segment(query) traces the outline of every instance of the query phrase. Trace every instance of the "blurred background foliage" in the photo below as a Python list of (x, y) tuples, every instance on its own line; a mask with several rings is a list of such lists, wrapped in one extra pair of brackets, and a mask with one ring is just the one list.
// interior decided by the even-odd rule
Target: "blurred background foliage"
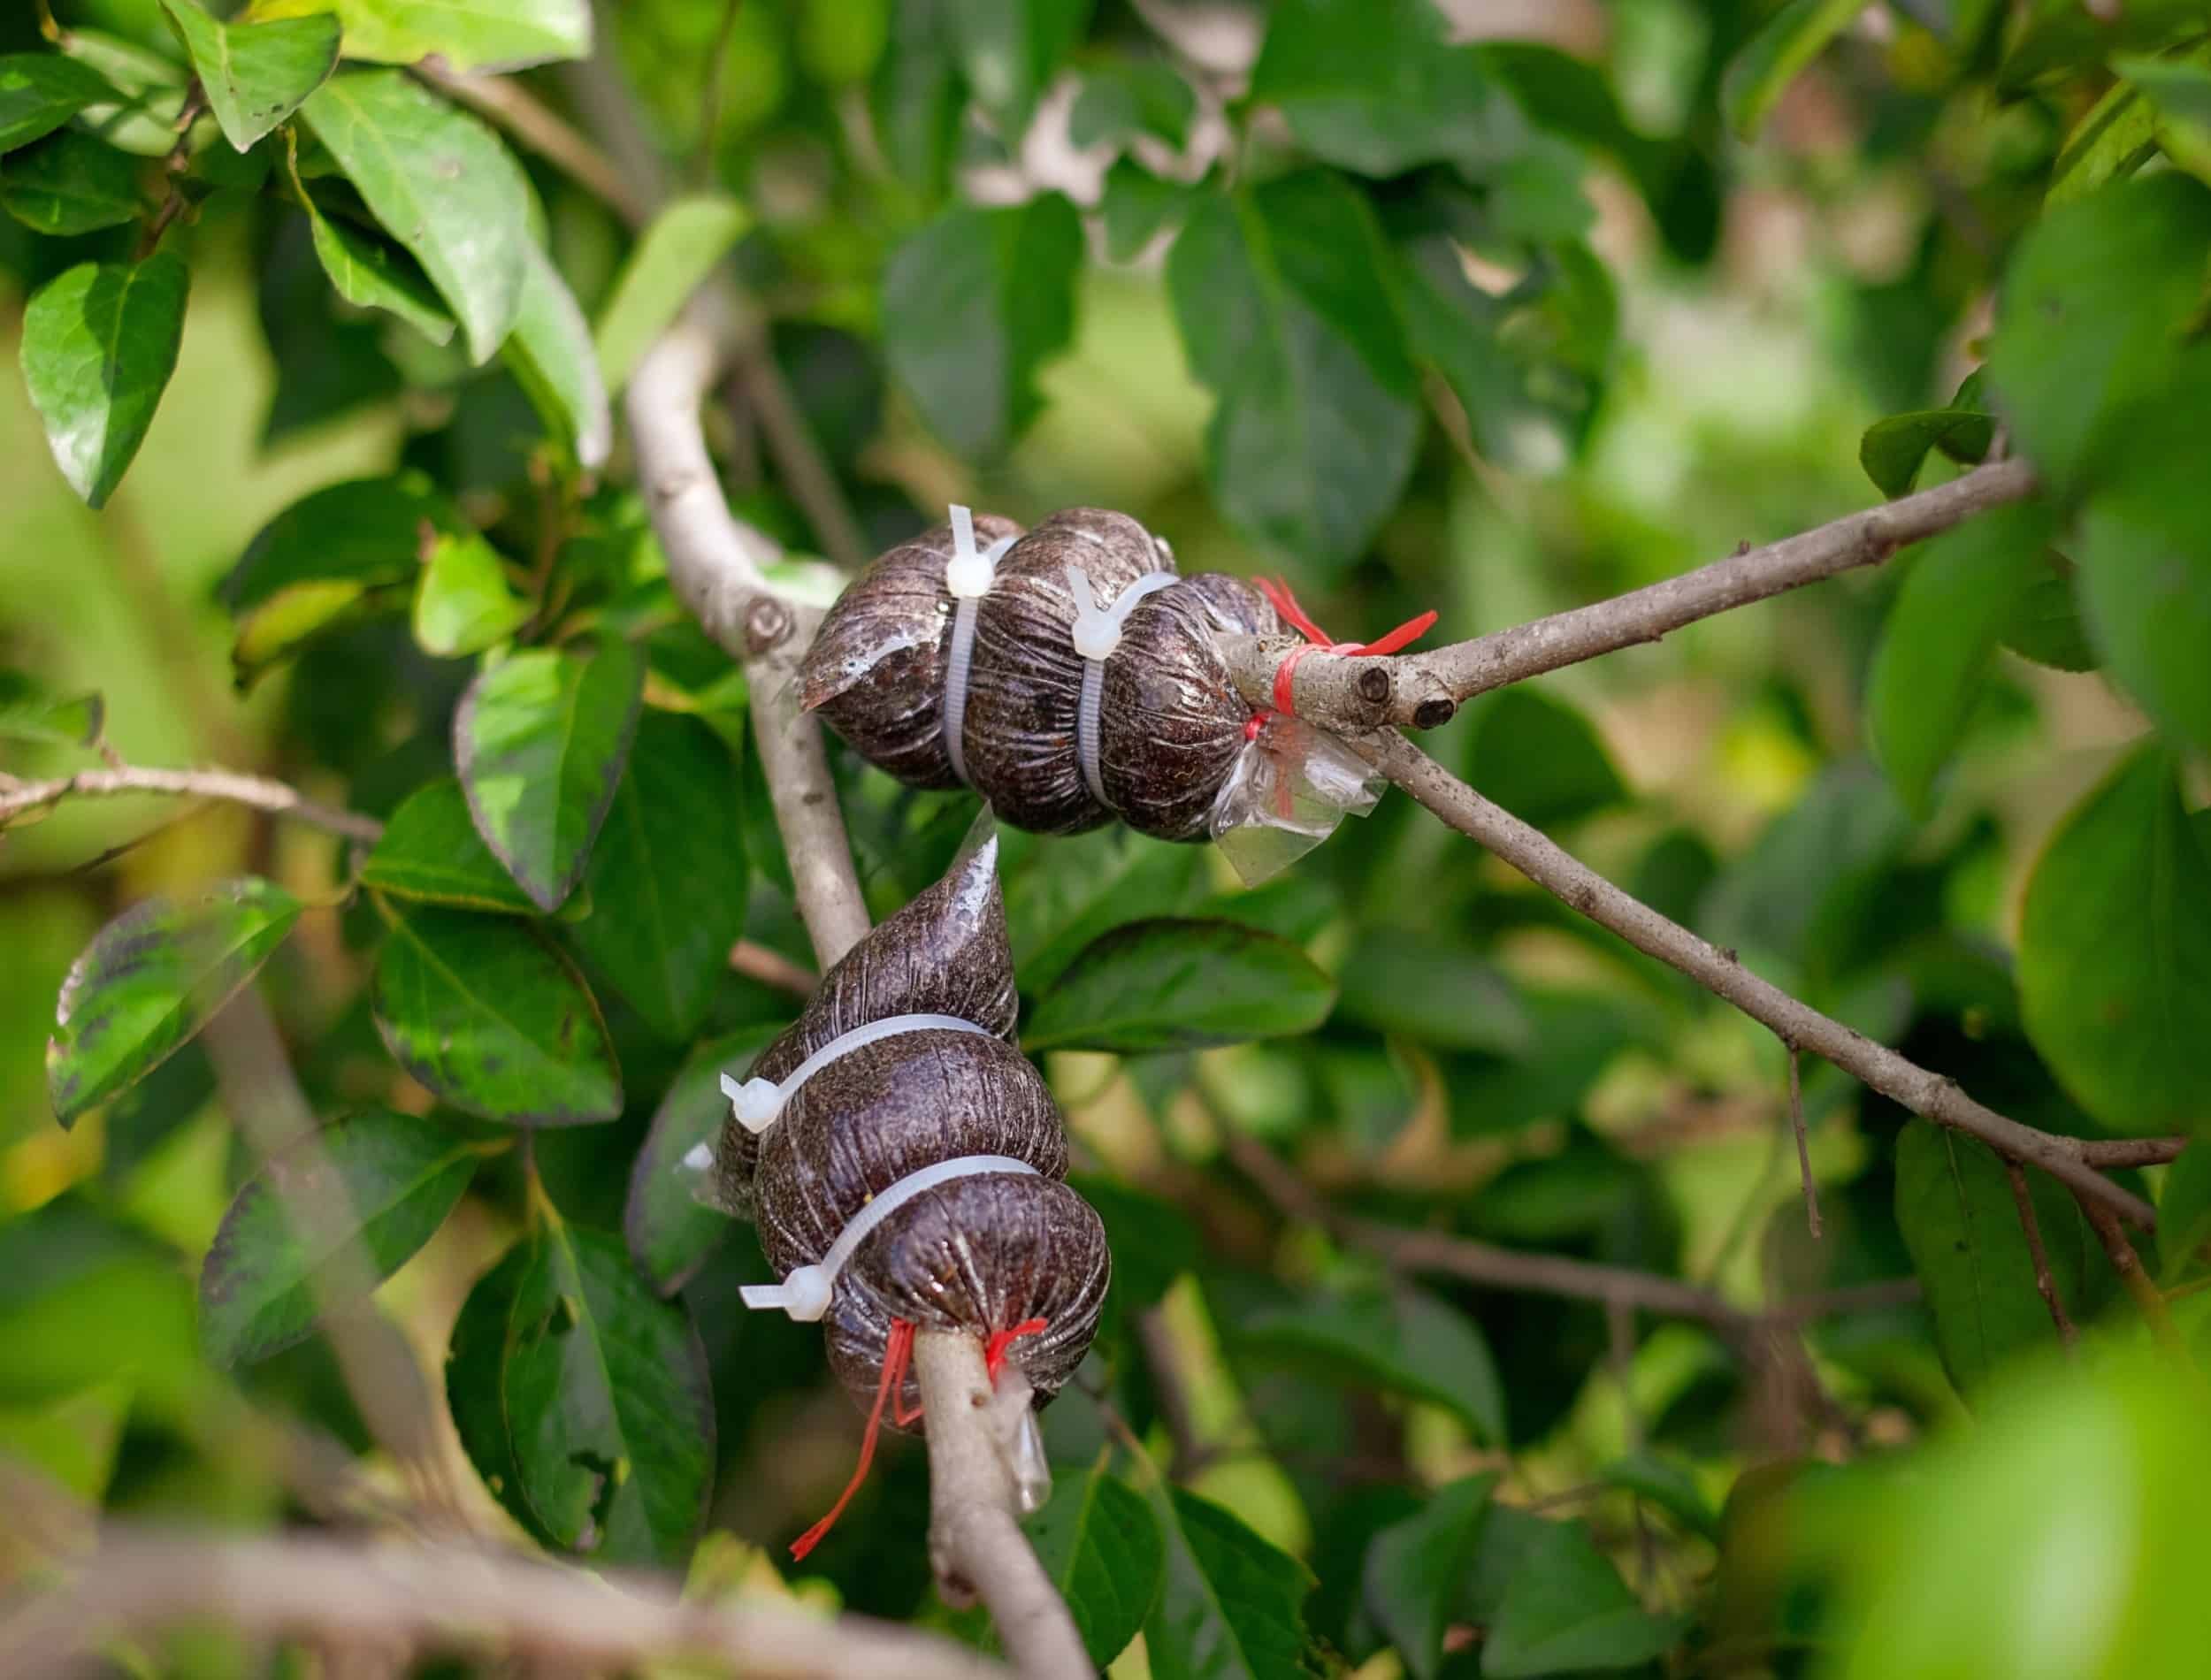
[[(735, 266), (868, 554), (934, 522), (951, 500), (1034, 519), (1061, 506), (1122, 508), (1170, 537), (1183, 569), (1284, 570), (1324, 622), (1349, 632), (1432, 607), (1454, 640), (1669, 576), (1961, 470), (1991, 445), (1962, 385), (1988, 351), (1993, 295), (2018, 245), (2051, 205), (2202, 166), (2199, 7), (1908, 0), (629, 0), (602, 13), (596, 65), (522, 79), (649, 184), (609, 123), (609, 89), (631, 88), (670, 185), (741, 206)], [(1106, 1215), (1118, 1276), (1097, 1352), (1046, 1437), (1067, 1486), (1162, 1542), (1129, 1543), (1144, 1615), (1084, 1616), (1114, 1674), (2138, 1676), (2200, 1672), (2201, 1377), (2143, 1351), (2139, 1317), (2062, 1195), (2041, 1204), (2053, 1267), (2088, 1336), (2069, 1362), (2031, 1276), (2001, 1167), (1821, 1065), (1802, 1070), (1825, 1236), (1798, 1199), (1786, 1052), (1766, 1030), (1630, 951), (1394, 797), (1288, 876), (1243, 893), (1211, 854), (1109, 833), (1006, 841), (1006, 894), (1029, 1020), (1109, 928), (1149, 917), (1223, 918), (1290, 942), (1326, 976), (1318, 1027), (1281, 1017), (1279, 967), (1220, 1035), (1245, 1042), (1120, 1055), (1039, 1048), (1076, 1139), (1078, 1183)], [(373, 1301), (434, 1377), (476, 1281), (517, 1241), (615, 1256), (627, 1190), (716, 1100), (706, 1073), (746, 1057), (796, 1010), (758, 965), (715, 971), (693, 1004), (626, 984), (608, 907), (622, 884), (586, 878), (544, 928), (582, 965), (619, 1065), (618, 1119), (532, 1134), (460, 1118), (393, 1066), (371, 1015), (370, 972), (386, 934), (343, 846), (228, 805), (66, 801), (0, 844), (0, 1442), (89, 1507), (167, 1521), (365, 1520), (408, 1491), (345, 1393), (326, 1345), (211, 1345), (195, 1280), (255, 1161), (207, 1058), (191, 1045), (66, 1130), (55, 1125), (42, 1054), (70, 964), (111, 917), (154, 896), (255, 874), (303, 905), (262, 983), (320, 1116), (432, 1110), (478, 1164)], [(1439, 760), (1748, 965), (2023, 1121), (2088, 1135), (2200, 1126), (2192, 1069), (2155, 1122), (2077, 1076), (2014, 976), (2030, 877), (2069, 811), (2115, 835), (2066, 903), (2135, 896), (2127, 844), (2169, 820), (2183, 885), (2146, 936), (2177, 1030), (2206, 1009), (2211, 977), (2190, 966), (2209, 947), (2201, 817), (2177, 803), (2138, 705), (2095, 667), (2053, 561), (2033, 622), (1947, 661), (1941, 601), (1901, 620), (1922, 555), (1482, 699), (1424, 742)], [(669, 613), (625, 447), (601, 474), (541, 418), (510, 363), (472, 364), (392, 317), (339, 300), (310, 241), (281, 139), (245, 163), (195, 152), (177, 225), (192, 294), (173, 376), (126, 479), (88, 512), (51, 461), (19, 383), (0, 385), (0, 665), (64, 696), (102, 696), (106, 741), (139, 765), (223, 762), (295, 783), (312, 797), (383, 819), (451, 773), (466, 659), (434, 657), (408, 583), (380, 605), (272, 651), (241, 644), (224, 583), (271, 522), (311, 491), (418, 470), (491, 538), (525, 616), (627, 632), (646, 651), (645, 739), (694, 713), (719, 792), (685, 811), (722, 858), (717, 930), (802, 966), (811, 961), (743, 724), (743, 690), (718, 653)], [(618, 1560), (688, 1566), (698, 1592), (809, 1599), (976, 1633), (933, 1600), (922, 1454), (896, 1445), (831, 1542), (792, 1569), (779, 1551), (845, 1476), (853, 1423), (809, 1327), (746, 1317), (735, 1286), (767, 1274), (751, 1235), (677, 1203), (628, 1226), (631, 1249), (660, 1284), (680, 1284), (712, 1390), (707, 1540), (657, 1531)], [(1916, 1275), (1921, 1301), (1806, 1319), (1771, 1346), (1729, 1323), (1401, 1276), (1269, 1195), (1246, 1150), (1292, 1166), (1306, 1195), (1368, 1218), (1708, 1286), (1742, 1311)], [(854, 844), (878, 916), (935, 878), (971, 813), (839, 759)], [(603, 323), (633, 234), (620, 214), (528, 151), (518, 151), (558, 275)], [(2210, 1354), (2201, 1256), (2211, 1168), (2188, 1155), (2131, 1182), (2166, 1210), (2152, 1271), (2185, 1354)], [(799, 553), (835, 554), (741, 386), (714, 419), (734, 505)], [(0, 325), (86, 260), (121, 262), (130, 225), (65, 237), (0, 218)], [(183, 53), (156, 0), (55, 0), (59, 20), (173, 64)], [(161, 1672), (238, 1672), (249, 1656), (218, 1631), (164, 1646)], [(94, 762), (82, 748), (9, 740), (0, 767), (23, 779)], [(343, 1443), (320, 1505), (301, 1489), (302, 1440)], [(0, 52), (44, 53), (36, 16), (0, 19)], [(2204, 744), (2161, 689), (2151, 707), (2184, 755)], [(2171, 610), (2201, 614), (2210, 570), (2181, 585)], [(1234, 1658), (1201, 1668), (1210, 1615)]]

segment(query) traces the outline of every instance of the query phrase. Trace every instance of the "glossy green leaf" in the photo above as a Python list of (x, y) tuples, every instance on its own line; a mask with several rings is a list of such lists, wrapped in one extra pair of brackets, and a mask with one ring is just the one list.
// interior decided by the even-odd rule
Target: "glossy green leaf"
[(480, 535), (471, 532), (458, 536), (438, 536), (431, 543), (417, 581), (412, 611), (412, 630), (417, 644), (433, 657), (450, 658), (478, 653), (512, 637), (532, 616), (532, 607), (510, 588), (501, 558)]
[(1035, 1007), (1022, 1041), (1029, 1050), (1088, 1049), (1128, 1053), (1202, 1047), (1305, 1032), (1325, 1019), (1335, 1002), (1335, 985), (1301, 951), (1285, 942), (1236, 923), (1164, 919), (1129, 923), (1103, 935), (1082, 951)]
[(1239, 1346), (1291, 1359), (1333, 1379), (1417, 1399), (1452, 1412), (1488, 1444), (1502, 1445), (1505, 1439), (1503, 1393), (1491, 1352), (1470, 1318), (1425, 1290), (1406, 1287), (1382, 1292), (1322, 1295), (1295, 1307), (1260, 1314), (1236, 1327)]
[(55, 1114), (65, 1125), (126, 1088), (183, 1044), (249, 980), (297, 920), (302, 906), (290, 894), (265, 881), (249, 878), (225, 883), (184, 903), (149, 898), (107, 924), (73, 966), (62, 988), (46, 1055), (48, 1088)]
[(1308, 172), (1204, 202), (1185, 226), (1168, 259), (1168, 285), (1183, 346), (1193, 371), (1219, 398), (1206, 436), (1208, 476), (1223, 511), (1255, 538), (1317, 565), (1339, 568), (1359, 554), (1402, 491), (1420, 427), (1417, 378), (1400, 337), (1378, 233), (1364, 200), (1338, 176)]
[(387, 932), (377, 960), (371, 997), (376, 1025), (393, 1057), (408, 1073), (437, 1095), (471, 1113), (522, 1125), (573, 1125), (613, 1119), (621, 1111), (622, 1091), (614, 1050), (594, 1000), (571, 966), (532, 928), (508, 920), (427, 905), (386, 911)]
[(91, 746), (102, 737), (105, 706), (99, 692), (87, 692), (66, 696), (56, 695), (20, 672), (0, 668), (0, 738), (72, 746)]
[(2021, 615), (2024, 594), (2039, 570), (2056, 522), (2052, 509), (2039, 501), (1997, 508), (1923, 544), (1889, 612), (1868, 679), (1867, 721), (1872, 748), (1905, 806), (1921, 819), (1929, 814), (1933, 782), (1957, 746), (2001, 637)]
[(226, 138), (242, 154), (287, 118), (334, 70), (340, 51), (340, 28), (334, 19), (321, 15), (272, 22), (225, 25), (195, 0), (162, 0), (162, 5), (187, 51), (207, 103)]
[(502, 1345), (499, 1386), (516, 1472), (524, 1498), (556, 1544), (608, 1564), (668, 1567), (682, 1562), (705, 1516), (715, 1462), (715, 1416), (704, 1349), (683, 1305), (657, 1298), (633, 1268), (619, 1238), (555, 1221), (532, 1232), (526, 1264), (517, 1272)]
[(1746, 140), (1756, 136), (1791, 82), (1863, 11), (1863, 0), (1790, 0), (1740, 49), (1727, 67), (1721, 93), (1722, 108), (1731, 128)]
[(1886, 498), (1906, 495), (1913, 489), (1925, 456), (1936, 449), (1959, 463), (1978, 463), (1987, 453), (1995, 424), (1993, 416), (1958, 408), (1913, 412), (1893, 416), (1876, 423), (1864, 432), (1860, 447), (1861, 466)]
[(53, 237), (71, 237), (134, 221), (147, 207), (136, 159), (75, 129), (65, 129), (12, 153), (0, 163), (0, 208), (34, 232)]
[(1083, 835), (1044, 840), (1011, 831), (1001, 836), (1001, 874), (1009, 939), (1019, 980), (1032, 996), (1048, 988), (1087, 945), (1118, 925), (1189, 911), (1203, 886), (1205, 859), (1199, 849), (1154, 840), (1118, 824)]
[(2054, 164), (2044, 202), (2047, 210), (2092, 193), (2109, 181), (2129, 178), (2156, 153), (2156, 107), (2135, 87), (2123, 81), (2113, 85), (2069, 131)]
[(1074, 328), (1075, 280), (1083, 253), (1080, 218), (1067, 198), (1049, 192), (1014, 207), (948, 210), (909, 236), (892, 255), (884, 275), (882, 296), (884, 352), (892, 374), (907, 387), (930, 428), (961, 454), (986, 458), (1001, 455), (1029, 424), (1042, 408), (1035, 380), (1038, 367), (1067, 347)]
[(717, 193), (678, 197), (662, 209), (639, 237), (602, 309), (594, 332), (595, 352), (604, 383), (612, 391), (623, 387), (643, 354), (674, 319), (695, 290), (745, 233), (751, 219), (742, 204)]
[[(210, 1360), (224, 1368), (264, 1358), (306, 1338), (343, 1281), (368, 1273), (379, 1282), (399, 1268), (434, 1233), (468, 1187), (485, 1149), (433, 1119), (388, 1111), (372, 1111), (339, 1122), (257, 1171), (239, 1190), (206, 1256), (200, 1280), (200, 1332)], [(347, 1210), (347, 1224), (302, 1233), (285, 1201), (290, 1175), (322, 1169), (300, 1157), (309, 1149), (323, 1157), (335, 1179), (319, 1185)]]
[(2124, 458), (2133, 402), (2162, 388), (2201, 305), (2205, 246), (2211, 243), (2211, 190), (2176, 171), (2120, 184), (2049, 211), (2023, 241), (2008, 263), (1986, 364), (1989, 384), (2021, 449), (2047, 482), (2065, 494), (2080, 488), (2106, 454)]
[(1529, 127), (1511, 96), (1473, 48), (1447, 44), (1443, 15), (1427, 0), (1280, 0), (1268, 12), (1267, 34), (1251, 73), (1251, 98), (1280, 108), (1301, 144), (1323, 159), (1364, 174), (1396, 176), (1424, 163), (1449, 162), (1476, 173), (1512, 159), (1530, 140)]
[(1224, 1508), (1178, 1487), (1155, 1482), (1146, 1493), (1165, 1539), (1165, 1564), (1159, 1595), (1144, 1623), (1146, 1651), (1153, 1680), (1309, 1680), (1308, 1642), (1300, 1611), (1313, 1579), (1302, 1564), (1266, 1540)]
[(528, 187), (521, 169), (498, 136), (478, 119), (448, 104), (419, 82), (396, 71), (351, 72), (324, 83), (302, 106), (301, 114), (386, 231), (419, 262), (460, 322), (473, 361), (481, 364), (500, 347), (523, 309), (529, 266)]
[(1572, 1671), (1624, 1669), (1649, 1662), (1672, 1646), (1683, 1632), (1684, 1618), (1647, 1613), (1580, 1523), (1545, 1523), (1514, 1571), (1482, 1649), (1481, 1671), (1487, 1680), (1511, 1680)]
[[(2079, 517), (2075, 585), (2091, 641), (2108, 670), (2177, 742), (2211, 750), (2211, 493), (2192, 432), (2140, 441), (2113, 466)], [(2184, 413), (2211, 396), (2211, 376), (2183, 382), (2177, 393)]]
[(455, 503), (422, 472), (409, 470), (388, 476), (349, 480), (326, 486), (294, 503), (260, 529), (218, 591), (233, 614), (243, 617), (296, 584), (339, 580), (371, 587), (412, 583), (438, 537), (471, 538), (477, 535)]
[(480, 673), (464, 694), (454, 721), (455, 752), (460, 778), (479, 834), (540, 909), (558, 909), (579, 880), (620, 780), (639, 710), (644, 662), (630, 645), (616, 640), (580, 656), (540, 648), (523, 652)]
[(1453, 1621), (1465, 1576), (1480, 1535), (1497, 1476), (1494, 1472), (1461, 1478), (1439, 1489), (1419, 1512), (1377, 1532), (1364, 1562), (1364, 1598), (1371, 1614), (1394, 1643), (1415, 1680), (1433, 1680), (1442, 1664), (1444, 1637)]
[(1050, 1501), (1023, 1523), (1045, 1572), (1067, 1603), (1091, 1663), (1101, 1670), (1115, 1660), (1141, 1630), (1159, 1595), (1165, 1566), (1165, 1545), (1157, 1516), (1143, 1495), (1105, 1470), (1093, 1469), (1078, 1475), (1058, 1477)]
[(1572, 707), (1523, 685), (1504, 690), (1482, 702), (1468, 745), (1467, 775), (1480, 792), (1533, 825), (1545, 828), (1569, 823), (1626, 798), (1627, 792), (1593, 726)]
[(434, 55), (459, 73), (517, 69), (554, 61), (589, 57), (593, 44), (590, 0), (253, 0), (251, 16), (269, 19), (334, 12), (342, 25), (345, 56), (355, 60), (409, 65)]
[(948, 15), (968, 81), (1009, 148), (1017, 147), (1040, 98), (1061, 61), (1084, 34), (1095, 0), (946, 0)]
[[(1914, 1118), (1899, 1139), (1896, 1158), (1897, 1221), (1934, 1319), (1937, 1342), (1952, 1380), (1969, 1399), (1979, 1394), (2005, 1362), (2057, 1342), (2054, 1320), (2038, 1289), (2032, 1261), (2008, 1174), (1996, 1157), (1978, 1141)], [(2095, 1236), (2071, 1196), (2045, 1175), (2030, 1171), (2027, 1180), (2054, 1286), (2077, 1324), (2110, 1294), (2110, 1271)]]
[(1086, 74), (1069, 116), (1068, 138), (1076, 148), (1126, 144), (1138, 135), (1147, 136), (1179, 151), (1185, 144), (1197, 106), (1196, 97), (1188, 81), (1169, 65), (1156, 61), (1131, 59), (1105, 65)]
[(93, 508), (103, 507), (129, 467), (145, 436), (177, 362), (189, 282), (185, 263), (164, 251), (132, 265), (84, 263), (63, 272), (35, 293), (24, 310), (21, 352), (26, 383), (57, 465), (71, 486)]
[(718, 1082), (723, 1073), (740, 1074), (784, 1026), (777, 1023), (744, 1028), (700, 1043), (677, 1073), (654, 1113), (632, 1168), (623, 1224), (631, 1259), (662, 1295), (672, 1295), (687, 1284), (720, 1246), (732, 1226), (729, 1215), (698, 1200), (700, 1172), (686, 1160), (697, 1147), (716, 1148), (731, 1106)]
[(426, 784), (409, 796), (386, 821), (385, 831), (363, 867), (362, 884), (394, 897), (477, 910), (532, 915), (537, 908), (485, 844), (476, 830), (458, 782), (447, 777)]
[(568, 286), (547, 255), (532, 243), (524, 247), (524, 278), (519, 307), (505, 349), (507, 363), (547, 425), (572, 451), (578, 464), (593, 472), (604, 464), (612, 445), (612, 416), (588, 323)]
[(310, 199), (308, 209), (315, 255), (340, 295), (359, 308), (381, 309), (399, 318), (437, 345), (449, 343), (455, 324), (420, 266), (400, 248), (350, 224), (325, 218)]
[(2018, 972), (2023, 1019), (2036, 1049), (2071, 1093), (2104, 1123), (2128, 1135), (2211, 1129), (2211, 1096), (2197, 1058), (2211, 1038), (2211, 856), (2184, 808), (2171, 757), (2154, 742), (2142, 746), (2068, 815), (2047, 847), (2028, 885), (2019, 937)]
[(695, 717), (649, 711), (639, 719), (627, 762), (584, 876), (592, 912), (573, 927), (573, 939), (589, 967), (608, 978), (655, 1031), (671, 1042), (691, 1038), (703, 1021), (718, 981), (727, 972), (730, 950), (744, 929), (748, 885), (736, 766), (713, 730)]
[(14, 149), (52, 132), (87, 105), (117, 97), (114, 90), (96, 70), (73, 58), (51, 52), (0, 54), (0, 153)]
[(557, 1545), (523, 1493), (503, 1407), (501, 1378), (520, 1281), (533, 1265), (532, 1244), (525, 1241), (517, 1244), (473, 1284), (452, 1327), (445, 1368), (445, 1387), (448, 1409), (463, 1448), (488, 1491), (525, 1531), (543, 1546)]

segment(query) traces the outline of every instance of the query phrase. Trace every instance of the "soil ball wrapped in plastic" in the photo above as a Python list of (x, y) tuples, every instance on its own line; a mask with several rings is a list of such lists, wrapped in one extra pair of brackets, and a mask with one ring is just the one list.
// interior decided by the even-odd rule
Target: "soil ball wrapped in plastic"
[(1265, 599), (1243, 580), (1216, 574), (1179, 577), (1168, 546), (1125, 514), (1083, 508), (1058, 513), (1007, 543), (1016, 528), (987, 515), (960, 536), (965, 514), (874, 561), (832, 607), (804, 664), (804, 701), (869, 761), (917, 787), (971, 783), (1006, 821), (1045, 833), (1080, 833), (1118, 817), (1145, 834), (1182, 842), (1213, 837), (1215, 805), (1247, 738), (1251, 715), (1219, 649), (1223, 636), (1279, 633), (1283, 627)]

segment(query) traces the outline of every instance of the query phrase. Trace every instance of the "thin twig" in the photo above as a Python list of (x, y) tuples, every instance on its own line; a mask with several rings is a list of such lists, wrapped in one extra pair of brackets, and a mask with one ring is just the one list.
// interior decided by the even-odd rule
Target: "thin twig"
[(631, 227), (641, 227), (649, 218), (651, 206), (604, 152), (515, 80), (502, 76), (458, 73), (434, 56), (414, 65), (416, 74), (449, 97), (482, 115), (526, 148), (542, 157), (606, 204)]
[(2150, 1166), (2168, 1164), (2177, 1158), (2191, 1140), (2184, 1136), (2084, 1141), (2081, 1145), (2082, 1158), (2094, 1165), (2107, 1169)]
[(2069, 1350), (2076, 1345), (2077, 1333), (2054, 1283), (2025, 1171), (2016, 1161), (2006, 1160), (2004, 1165), (2032, 1266), (2037, 1290), (2043, 1300), (2064, 1347)]
[(778, 1600), (727, 1607), (681, 1600), (672, 1586), (643, 1577), (601, 1577), (454, 1544), (415, 1546), (302, 1535), (260, 1539), (112, 1529), (66, 1585), (27, 1600), (0, 1629), (0, 1671), (24, 1680), (72, 1672), (108, 1638), (217, 1622), (254, 1640), (318, 1637), (350, 1646), (408, 1650), (550, 1653), (591, 1670), (639, 1670), (656, 1662), (690, 1658), (763, 1680), (897, 1675), (920, 1680), (990, 1680), (1006, 1670), (938, 1635), (849, 1615), (829, 1619)]
[(382, 835), (382, 825), (373, 818), (318, 803), (287, 785), (267, 778), (220, 768), (181, 769), (129, 767), (88, 770), (67, 776), (35, 782), (0, 779), (0, 828), (73, 797), (98, 798), (133, 794), (155, 794), (224, 800), (298, 821), (365, 844), (373, 844)]
[(715, 176), (715, 149), (723, 102), (729, 50), (743, 0), (723, 0), (723, 12), (710, 51), (700, 102), (698, 143), (692, 162), (693, 180), (702, 187), (710, 185)]
[(804, 998), (811, 997), (819, 986), (818, 975), (772, 950), (748, 940), (740, 940), (732, 946), (728, 959), (730, 969), (756, 981)]
[(2097, 1233), (2123, 1287), (2134, 1301), (2153, 1336), (2165, 1350), (2185, 1358), (2185, 1346), (2172, 1318), (2165, 1296), (2144, 1270), (2129, 1237), (2112, 1210), (2084, 1197), (2077, 1197), (2085, 1215)]
[(1794, 1044), (1819, 1055), (1913, 1112), (1978, 1138), (2002, 1157), (2040, 1167), (2075, 1190), (2145, 1229), (2154, 1228), (2155, 1212), (2146, 1203), (2101, 1176), (2083, 1157), (2081, 1142), (2026, 1126), (1974, 1101), (1953, 1081), (1932, 1073), (1806, 1004), (1743, 966), (1735, 956), (1679, 925), (1584, 866), (1534, 828), (1511, 814), (1446, 771), (1400, 734), (1387, 730), (1369, 737), (1366, 750), (1378, 768), (1447, 824), (1474, 839), (1567, 905), (1687, 975)]
[[(2034, 474), (2024, 461), (1986, 464), (1952, 481), (1763, 546), (1750, 547), (1690, 572), (1610, 599), (1429, 652), (1384, 658), (1339, 656), (1317, 651), (1298, 663), (1292, 682), (1298, 714), (1336, 728), (1436, 727), (1473, 695), (1635, 645), (1652, 642), (1699, 620), (1885, 560), (1904, 546), (1937, 534), (1987, 508), (2023, 500), (2036, 490)], [(1279, 640), (1234, 637), (1223, 644), (1239, 689), (1254, 706), (1269, 706), (1275, 671), (1287, 647)], [(1360, 680), (1371, 667), (1381, 668), (1389, 679), (1378, 701), (1361, 692)]]
[(1809, 1236), (1816, 1241), (1822, 1239), (1823, 1227), (1817, 1187), (1809, 1159), (1805, 1117), (1802, 1102), (1798, 1051), (1794, 1044), (1784, 1042), (1787, 1055), (1790, 1116), (1797, 1156)]

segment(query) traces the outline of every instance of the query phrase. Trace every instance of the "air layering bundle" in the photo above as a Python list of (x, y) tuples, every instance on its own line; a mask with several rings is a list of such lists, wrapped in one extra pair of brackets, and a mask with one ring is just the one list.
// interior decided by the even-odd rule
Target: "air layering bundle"
[(1284, 714), (1257, 714), (1241, 696), (1220, 643), (1225, 636), (1280, 637), (1286, 630), (1266, 592), (1226, 574), (1177, 575), (1169, 546), (1125, 514), (1083, 508), (1057, 513), (1025, 533), (1013, 522), (954, 507), (951, 523), (892, 549), (870, 564), (830, 608), (803, 663), (804, 700), (868, 761), (916, 788), (975, 787), (1003, 821), (1041, 833), (1078, 833), (1119, 818), (1141, 832), (1170, 841), (1218, 840), (1246, 879), (1262, 879), (1329, 832), (1344, 812), (1370, 809), (1379, 788), (1366, 765), (1339, 740)]

